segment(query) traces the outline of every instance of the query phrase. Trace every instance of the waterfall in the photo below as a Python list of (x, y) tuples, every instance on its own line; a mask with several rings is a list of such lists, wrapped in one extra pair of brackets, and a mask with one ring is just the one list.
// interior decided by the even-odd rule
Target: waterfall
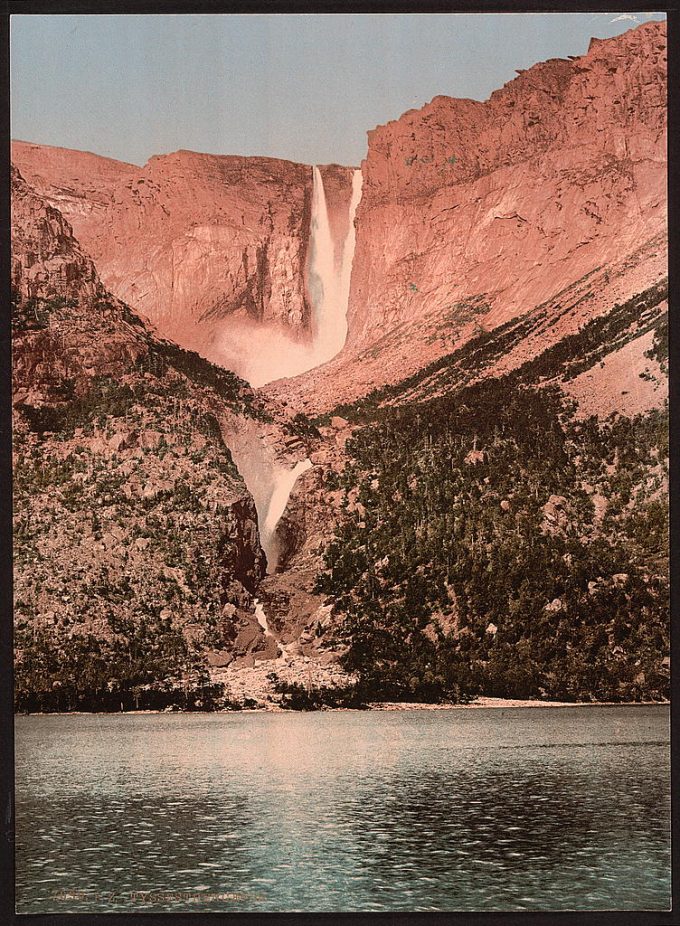
[(267, 617), (263, 606), (258, 599), (253, 599), (255, 618), (266, 636), (272, 636), (270, 629), (269, 629)]
[[(352, 266), (356, 239), (354, 220), (362, 192), (362, 172), (354, 170), (347, 208), (347, 231), (342, 241), (334, 241), (322, 175), (318, 167), (312, 166), (313, 182), (307, 265), (305, 269), (307, 296), (312, 310), (311, 339), (301, 337), (276, 320), (261, 321), (230, 315), (223, 328), (218, 329), (206, 350), (208, 359), (236, 372), (257, 388), (280, 378), (297, 376), (327, 362), (343, 349), (347, 336), (347, 314)], [(286, 273), (285, 259), (280, 271)]]
[[(347, 311), (356, 238), (354, 220), (362, 192), (362, 170), (354, 170), (347, 210), (347, 232), (337, 246), (333, 239), (322, 175), (318, 167), (314, 165), (307, 282), (307, 288), (313, 311), (311, 343), (297, 343), (257, 328), (244, 330), (242, 342), (231, 332), (231, 349), (238, 347), (249, 360), (252, 371), (249, 376), (251, 383), (261, 385), (280, 377), (297, 375), (328, 361), (343, 348), (347, 335)], [(254, 499), (257, 511), (261, 545), (267, 558), (268, 572), (276, 572), (280, 552), (277, 529), (293, 488), (300, 475), (313, 467), (308, 458), (291, 467), (281, 466), (256, 432), (246, 429), (239, 435), (233, 433), (230, 447), (236, 464)], [(258, 602), (256, 613), (258, 621), (263, 628), (264, 612)]]
[(277, 640), (275, 636), (272, 632), (269, 627), (267, 616), (263, 606), (259, 599), (255, 598), (253, 601), (255, 617), (264, 634), (265, 638), (270, 638), (275, 641), (277, 648), (277, 661), (284, 662), (288, 657), (287, 648)]
[(236, 465), (255, 503), (260, 536), (260, 542), (267, 559), (268, 572), (275, 571), (278, 558), (277, 528), (297, 479), (314, 465), (309, 459), (303, 459), (293, 465), (285, 465), (277, 459), (277, 453), (264, 436), (262, 425), (250, 419), (242, 419), (237, 422), (233, 422), (225, 437)]
[(308, 285), (313, 307), (312, 330), (315, 355), (327, 353), (330, 342), (333, 340), (334, 310), (337, 298), (337, 279), (335, 267), (335, 249), (331, 233), (323, 181), (319, 168), (313, 166), (313, 188), (310, 233), (310, 255)]
[(313, 308), (312, 326), (314, 365), (325, 363), (337, 354), (343, 348), (347, 334), (347, 311), (353, 258), (356, 238), (354, 220), (362, 189), (362, 175), (360, 170), (353, 171), (352, 190), (348, 208), (348, 231), (342, 248), (339, 266), (335, 258), (335, 246), (332, 237), (322, 176), (318, 166), (313, 166), (313, 189), (310, 231), (310, 256), (308, 268), (308, 289)]
[(277, 648), (277, 653), (276, 662), (281, 665), (285, 664), (293, 657), (290, 651), (296, 644), (292, 643), (285, 644), (278, 640), (269, 628), (268, 619), (263, 606), (257, 597), (253, 601), (255, 617), (265, 636), (271, 638), (275, 641)]
[(261, 543), (267, 557), (269, 571), (273, 572), (276, 567), (278, 558), (278, 552), (275, 535), (278, 524), (286, 508), (292, 490), (299, 476), (310, 469), (313, 465), (308, 458), (299, 462), (292, 468), (276, 467), (272, 474), (273, 490), (268, 504), (265, 518), (261, 528)]
[(349, 300), (351, 277), (356, 241), (355, 215), (362, 193), (362, 185), (363, 179), (361, 169), (353, 171), (352, 184), (352, 191), (349, 208), (349, 228), (343, 247), (340, 280), (340, 295), (341, 317), (341, 344), (337, 350), (341, 350), (345, 343), (348, 329), (347, 314)]

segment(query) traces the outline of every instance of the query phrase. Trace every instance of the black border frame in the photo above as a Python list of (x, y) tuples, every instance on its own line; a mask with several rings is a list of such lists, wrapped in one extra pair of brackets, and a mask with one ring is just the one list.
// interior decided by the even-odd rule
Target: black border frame
[[(551, 0), (409, 0), (382, 0), (162, 0), (2, 0), (0, 7), (0, 177), (0, 273), (3, 297), (0, 305), (0, 504), (0, 770), (0, 922), (33, 926), (125, 926), (139, 922), (145, 926), (231, 926), (263, 924), (314, 926), (323, 922), (349, 926), (377, 923), (393, 926), (458, 924), (472, 926), (529, 924), (533, 926), (662, 926), (680, 924), (680, 773), (680, 741), (676, 704), (680, 703), (680, 673), (672, 672), (671, 740), (672, 762), (672, 793), (679, 795), (672, 803), (672, 911), (545, 912), (339, 913), (131, 913), (16, 914), (14, 910), (14, 771), (12, 638), (12, 504), (10, 286), (10, 189), (9, 16), (19, 14), (318, 13), (397, 13), (666, 12), (668, 36), (669, 137), (669, 301), (674, 308), (680, 287), (680, 159), (672, 156), (680, 147), (680, 4), (663, 0), (657, 3), (602, 0)], [(670, 404), (671, 666), (680, 665), (680, 643), (677, 625), (680, 602), (678, 534), (680, 527), (680, 431), (676, 413), (680, 403), (680, 314), (669, 312)]]

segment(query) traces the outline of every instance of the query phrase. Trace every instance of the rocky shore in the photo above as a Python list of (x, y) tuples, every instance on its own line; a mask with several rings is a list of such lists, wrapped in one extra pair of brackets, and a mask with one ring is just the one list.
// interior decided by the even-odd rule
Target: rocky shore
[[(630, 708), (656, 706), (670, 707), (670, 701), (613, 702), (579, 701), (570, 702), (499, 698), (483, 696), (467, 703), (373, 702), (362, 708), (331, 707), (325, 706), (317, 709), (324, 712), (371, 711), (393, 712), (438, 711), (476, 709), (504, 709), (610, 707), (625, 707)], [(239, 710), (229, 709), (214, 710), (208, 713), (301, 713), (282, 707), (280, 702), (268, 700), (253, 707), (244, 707)], [(201, 713), (196, 711), (143, 709), (126, 711), (122, 713), (133, 715), (173, 713)], [(71, 711), (66, 713), (77, 715), (100, 712)], [(26, 716), (39, 716), (46, 712), (27, 712)]]

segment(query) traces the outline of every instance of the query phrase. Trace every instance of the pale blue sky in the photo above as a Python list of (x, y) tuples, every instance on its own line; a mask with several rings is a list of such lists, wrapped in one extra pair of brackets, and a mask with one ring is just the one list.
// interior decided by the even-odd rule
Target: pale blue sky
[(366, 131), (442, 94), (482, 100), (521, 70), (545, 58), (584, 54), (591, 36), (609, 37), (660, 14), (610, 14), (539, 14), (135, 15), (13, 15), (11, 21), (11, 72), (12, 136), (23, 140), (87, 150), (143, 165), (149, 156), (184, 148), (214, 153), (273, 156), (309, 163), (358, 164), (366, 152)]

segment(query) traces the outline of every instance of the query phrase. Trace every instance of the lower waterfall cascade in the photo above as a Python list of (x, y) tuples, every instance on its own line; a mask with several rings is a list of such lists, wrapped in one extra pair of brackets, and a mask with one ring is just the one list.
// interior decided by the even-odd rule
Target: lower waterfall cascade
[(278, 524), (286, 509), (290, 495), (297, 480), (303, 473), (308, 471), (313, 465), (309, 459), (304, 459), (291, 468), (276, 467), (272, 473), (273, 483), (273, 489), (268, 503), (265, 517), (260, 530), (261, 543), (268, 560), (268, 572), (275, 571), (278, 559), (278, 553), (275, 534)]

